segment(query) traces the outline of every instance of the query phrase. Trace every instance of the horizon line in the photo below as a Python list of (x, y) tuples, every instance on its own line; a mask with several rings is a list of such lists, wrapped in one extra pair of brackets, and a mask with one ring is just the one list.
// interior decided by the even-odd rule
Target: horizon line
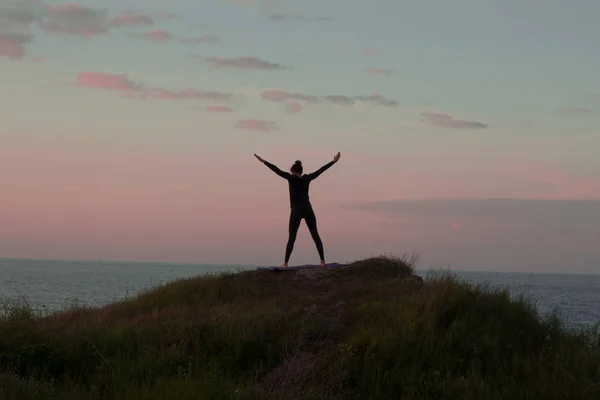
[[(5, 261), (29, 261), (83, 263), (104, 263), (127, 264), (171, 264), (175, 266), (224, 267), (247, 267), (254, 268), (258, 266), (265, 266), (265, 263), (238, 264), (236, 263), (217, 263), (173, 261), (124, 260), (104, 259), (67, 259), (45, 258), (9, 257), (0, 257), (0, 262)], [(481, 270), (477, 269), (460, 269), (440, 266), (438, 267), (414, 267), (415, 271), (430, 272), (456, 272), (460, 273), (464, 272), (504, 274), (535, 275), (575, 275), (600, 276), (600, 273), (570, 271), (572, 272), (530, 271), (526, 270), (520, 271)], [(369, 258), (374, 256), (364, 257)], [(354, 261), (361, 261), (359, 259)]]

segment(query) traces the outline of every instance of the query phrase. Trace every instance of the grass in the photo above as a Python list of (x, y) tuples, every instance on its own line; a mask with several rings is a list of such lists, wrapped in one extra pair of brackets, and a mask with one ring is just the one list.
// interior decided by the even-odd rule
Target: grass
[(100, 308), (78, 308), (48, 315), (36, 315), (23, 300), (5, 303), (0, 312), (0, 399), (134, 399), (145, 400), (162, 399), (406, 399), (600, 399), (600, 330), (598, 326), (585, 330), (566, 330), (556, 315), (542, 318), (525, 298), (511, 299), (506, 290), (492, 290), (460, 281), (451, 275), (433, 275), (424, 280), (415, 275), (411, 260), (384, 256), (361, 260), (341, 268), (289, 271), (284, 273), (245, 271), (178, 280), (143, 293), (138, 296)]

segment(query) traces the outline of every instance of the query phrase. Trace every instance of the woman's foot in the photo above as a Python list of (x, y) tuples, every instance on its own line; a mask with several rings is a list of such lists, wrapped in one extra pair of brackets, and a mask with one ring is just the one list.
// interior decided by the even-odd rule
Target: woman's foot
[(288, 266), (288, 262), (284, 262), (280, 267), (281, 268), (287, 268)]
[(325, 261), (323, 260), (321, 260), (320, 266), (323, 267), (325, 266)]

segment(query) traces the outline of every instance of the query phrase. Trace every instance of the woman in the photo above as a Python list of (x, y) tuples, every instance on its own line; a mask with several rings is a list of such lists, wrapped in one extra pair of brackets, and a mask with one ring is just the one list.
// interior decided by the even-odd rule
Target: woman
[(288, 181), (289, 188), (291, 212), (289, 222), (289, 235), (285, 255), (285, 260), (281, 268), (286, 268), (288, 264), (294, 245), (299, 227), (302, 219), (304, 219), (317, 248), (321, 260), (320, 265), (324, 267), (325, 263), (323, 245), (317, 229), (316, 217), (309, 199), (309, 186), (311, 181), (315, 179), (339, 160), (341, 156), (339, 152), (335, 155), (333, 160), (314, 172), (309, 174), (303, 174), (303, 167), (301, 161), (297, 160), (290, 169), (290, 173), (281, 171), (278, 167), (264, 160), (254, 153), (255, 157), (278, 175)]

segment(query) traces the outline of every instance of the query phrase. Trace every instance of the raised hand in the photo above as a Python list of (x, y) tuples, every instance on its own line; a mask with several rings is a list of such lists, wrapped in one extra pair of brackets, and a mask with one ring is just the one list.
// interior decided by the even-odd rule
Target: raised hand
[(341, 158), (341, 154), (339, 151), (334, 157), (333, 161), (336, 162)]
[(259, 160), (259, 161), (264, 163), (264, 161), (261, 157), (256, 154), (253, 155)]

